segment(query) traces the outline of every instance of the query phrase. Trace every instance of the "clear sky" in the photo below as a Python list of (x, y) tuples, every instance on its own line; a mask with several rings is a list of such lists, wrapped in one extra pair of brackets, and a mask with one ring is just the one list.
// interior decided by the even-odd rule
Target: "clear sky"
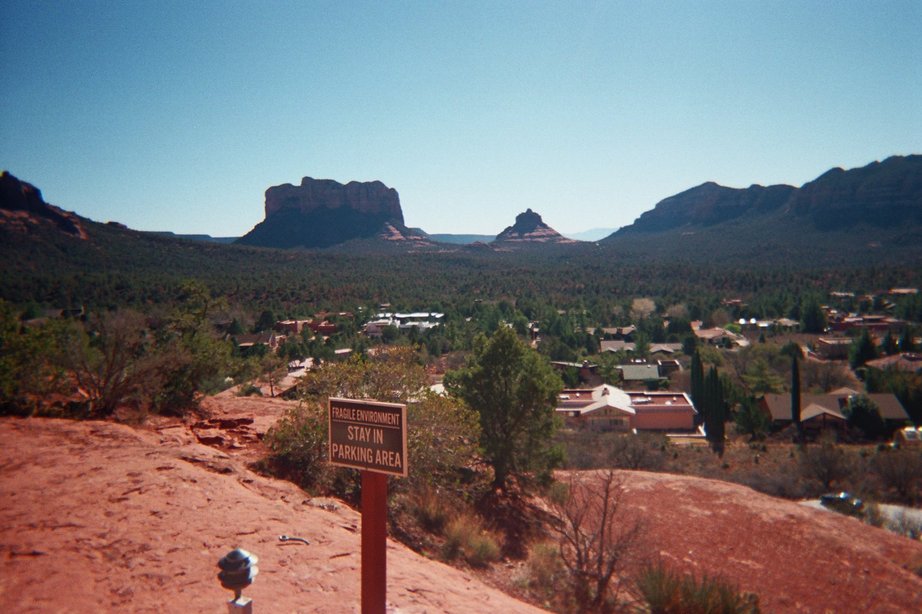
[(309, 176), (345, 182), (379, 180), (398, 190), (407, 224), (431, 232), (497, 234), (528, 207), (561, 232), (627, 225), (663, 198), (709, 180), (733, 187), (774, 183), (803, 184), (832, 167), (853, 168), (895, 154), (922, 153), (922, 1), (683, 1), (523, 2), (460, 0), (345, 2), (208, 0), (4, 1), (0, 13), (0, 167), (39, 187), (48, 201), (98, 221), (116, 220), (136, 229), (233, 236), (243, 234), (263, 219), (265, 188)]

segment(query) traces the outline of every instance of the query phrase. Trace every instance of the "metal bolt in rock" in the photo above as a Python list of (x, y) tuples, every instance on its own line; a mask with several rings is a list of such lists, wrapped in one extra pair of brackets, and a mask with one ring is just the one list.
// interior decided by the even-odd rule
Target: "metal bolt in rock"
[(234, 591), (234, 599), (228, 603), (230, 613), (250, 614), (252, 610), (252, 600), (241, 596), (242, 590), (251, 584), (258, 573), (258, 558), (245, 550), (237, 548), (218, 560), (218, 566), (221, 570), (217, 576), (224, 588)]
[(293, 542), (291, 541), (301, 542), (307, 545), (310, 545), (310, 541), (305, 538), (285, 535), (280, 535), (278, 539), (282, 542)]

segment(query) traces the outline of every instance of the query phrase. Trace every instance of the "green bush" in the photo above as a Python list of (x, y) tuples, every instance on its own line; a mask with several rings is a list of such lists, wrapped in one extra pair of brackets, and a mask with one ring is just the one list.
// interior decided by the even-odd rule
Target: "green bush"
[(249, 383), (240, 387), (237, 393), (237, 397), (252, 396), (263, 396), (260, 388), (254, 384)]
[(327, 462), (327, 418), (325, 409), (320, 404), (304, 404), (287, 412), (266, 434), (265, 442), (269, 449), (269, 461), (282, 476), (291, 479), (303, 487), (316, 487), (327, 484), (332, 477), (333, 469)]
[(654, 565), (643, 570), (637, 580), (638, 591), (651, 614), (756, 614), (760, 612), (758, 596), (750, 593), (740, 593), (739, 588), (722, 578), (705, 576), (698, 580), (694, 575), (684, 575), (669, 569), (662, 565)]

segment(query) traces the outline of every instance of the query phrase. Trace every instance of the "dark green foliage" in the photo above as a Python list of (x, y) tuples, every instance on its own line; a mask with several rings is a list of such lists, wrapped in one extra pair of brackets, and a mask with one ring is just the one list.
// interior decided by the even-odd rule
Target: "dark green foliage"
[(91, 319), (88, 330), (77, 324), (66, 329), (59, 339), (58, 361), (86, 396), (86, 414), (96, 418), (109, 416), (121, 405), (141, 406), (155, 395), (160, 386), (166, 366), (166, 354), (157, 354), (154, 340), (146, 328), (143, 317), (136, 312), (120, 311)]
[(712, 448), (718, 455), (722, 455), (724, 450), (725, 430), (725, 425), (728, 414), (728, 410), (723, 387), (716, 368), (711, 367), (705, 379), (703, 389), (703, 400), (702, 405), (704, 417), (704, 425), (707, 438)]
[(783, 380), (772, 368), (768, 361), (761, 357), (758, 357), (749, 364), (746, 373), (742, 374), (742, 379), (748, 387), (750, 394), (759, 397), (765, 394), (776, 393), (782, 392), (783, 384)]
[(696, 348), (692, 356), (690, 369), (691, 373), (691, 389), (690, 394), (694, 406), (698, 409), (699, 415), (695, 420), (702, 420), (704, 408), (704, 376), (703, 367), (700, 355)]
[(801, 387), (799, 358), (796, 354), (791, 357), (791, 386), (790, 390), (791, 398), (791, 420), (796, 429), (798, 443), (802, 446), (805, 441), (803, 424), (801, 418)]
[(792, 358), (796, 357), (798, 360), (804, 357), (802, 349), (800, 345), (793, 341), (790, 341), (782, 346), (780, 350), (780, 355), (787, 356)]
[[(917, 350), (914, 340), (914, 331), (912, 326), (906, 326), (901, 334), (898, 344), (899, 352), (913, 352)], [(922, 320), (922, 316), (918, 319)]]
[(271, 310), (263, 310), (256, 322), (253, 328), (253, 332), (259, 332), (271, 330), (277, 320), (274, 314)]
[(749, 435), (750, 441), (754, 441), (764, 439), (770, 428), (771, 424), (770, 418), (760, 408), (755, 400), (750, 398), (741, 403), (739, 410), (736, 413), (734, 419), (737, 432), (742, 434)]
[(897, 341), (893, 336), (890, 330), (888, 330), (882, 342), (881, 351), (886, 355), (891, 355), (895, 354), (899, 351)]
[(862, 366), (867, 362), (878, 358), (878, 353), (877, 348), (867, 328), (862, 328), (861, 333), (853, 340), (849, 353), (849, 360), (850, 364), (853, 369)]
[[(168, 317), (147, 317), (130, 309), (90, 314), (86, 322), (56, 318), (27, 328), (4, 326), (0, 341), (0, 359), (9, 363), (9, 372), (16, 374), (15, 388), (4, 383), (4, 405), (15, 404), (17, 412), (52, 411), (87, 417), (111, 416), (120, 407), (180, 415), (197, 407), (197, 393), (217, 391), (224, 386), (224, 378), (235, 375), (239, 366), (232, 361), (230, 343), (216, 339), (209, 320), (217, 303), (203, 290), (190, 285), (177, 300), (177, 310)], [(57, 402), (64, 407), (51, 408), (46, 392), (60, 392), (66, 401)]]
[(814, 295), (810, 295), (805, 301), (801, 308), (801, 327), (804, 332), (817, 334), (824, 332), (827, 325), (826, 317), (818, 299)]
[(22, 325), (14, 309), (4, 301), (0, 300), (0, 414), (13, 414), (30, 415), (40, 409), (42, 397), (58, 387), (59, 368), (54, 360), (58, 333), (63, 323), (51, 323), (43, 326), (27, 327)]
[(306, 375), (300, 387), (302, 403), (287, 412), (268, 432), (265, 439), (270, 451), (269, 460), (276, 472), (314, 490), (334, 492), (343, 498), (354, 495), (355, 482), (350, 478), (352, 470), (331, 468), (327, 463), (327, 402), (330, 397), (368, 399), (407, 404), (408, 452), (412, 468), (409, 477), (395, 483), (390, 490), (392, 494), (404, 490), (454, 487), (460, 471), (473, 463), (479, 434), (476, 414), (453, 399), (429, 393), (426, 371), (418, 362), (414, 348), (396, 347), (371, 359), (354, 356), (342, 363), (327, 363)]
[(511, 328), (501, 327), (490, 337), (481, 336), (476, 340), (473, 354), (465, 368), (446, 375), (445, 383), (449, 391), (461, 398), (480, 415), (481, 443), (485, 459), (494, 469), (494, 486), (504, 491), (511, 476), (524, 481), (531, 473), (541, 478), (561, 462), (561, 452), (552, 444), (557, 422), (555, 414), (556, 398), (562, 387), (560, 379), (543, 358), (520, 340)]
[[(753, 317), (778, 317), (788, 314), (803, 288), (839, 286), (869, 288), (922, 284), (922, 270), (901, 257), (888, 265), (868, 267), (865, 251), (855, 250), (860, 267), (827, 269), (814, 257), (770, 263), (764, 250), (753, 250), (753, 264), (744, 271), (714, 264), (712, 244), (701, 250), (711, 262), (695, 261), (696, 249), (683, 243), (681, 254), (636, 259), (621, 248), (577, 244), (538, 250), (502, 252), (464, 248), (445, 253), (407, 253), (405, 249), (389, 245), (353, 243), (346, 247), (320, 251), (263, 249), (174, 239), (86, 221), (87, 240), (39, 229), (29, 236), (0, 228), (0, 297), (19, 305), (31, 301), (42, 306), (66, 307), (131, 306), (140, 308), (169, 302), (183, 281), (192, 277), (209, 288), (214, 296), (226, 296), (231, 304), (243, 306), (255, 314), (270, 308), (279, 317), (329, 308), (346, 309), (386, 302), (408, 306), (453, 303), (462, 308), (465, 303), (506, 299), (529, 319), (541, 319), (541, 304), (563, 309), (580, 306), (591, 315), (592, 326), (622, 324), (612, 310), (634, 296), (653, 296), (658, 304), (687, 303), (689, 319), (701, 319), (720, 306), (721, 298), (730, 292), (748, 298)], [(835, 242), (837, 258), (842, 255), (841, 244)]]
[(844, 412), (850, 426), (861, 432), (866, 439), (873, 440), (880, 438), (886, 431), (885, 425), (878, 408), (865, 394), (850, 398)]

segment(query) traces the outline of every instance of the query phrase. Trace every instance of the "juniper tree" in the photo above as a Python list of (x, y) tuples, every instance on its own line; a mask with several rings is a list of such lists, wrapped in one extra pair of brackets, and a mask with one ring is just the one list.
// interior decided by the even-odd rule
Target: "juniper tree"
[(562, 387), (561, 380), (543, 357), (520, 340), (511, 328), (501, 326), (491, 337), (479, 336), (475, 341), (474, 352), (466, 367), (448, 374), (445, 379), (446, 387), (480, 415), (481, 443), (485, 459), (494, 469), (494, 487), (505, 491), (509, 477), (527, 478), (529, 474), (546, 475), (561, 461), (561, 454), (552, 441), (557, 426), (555, 410), (557, 396)]

